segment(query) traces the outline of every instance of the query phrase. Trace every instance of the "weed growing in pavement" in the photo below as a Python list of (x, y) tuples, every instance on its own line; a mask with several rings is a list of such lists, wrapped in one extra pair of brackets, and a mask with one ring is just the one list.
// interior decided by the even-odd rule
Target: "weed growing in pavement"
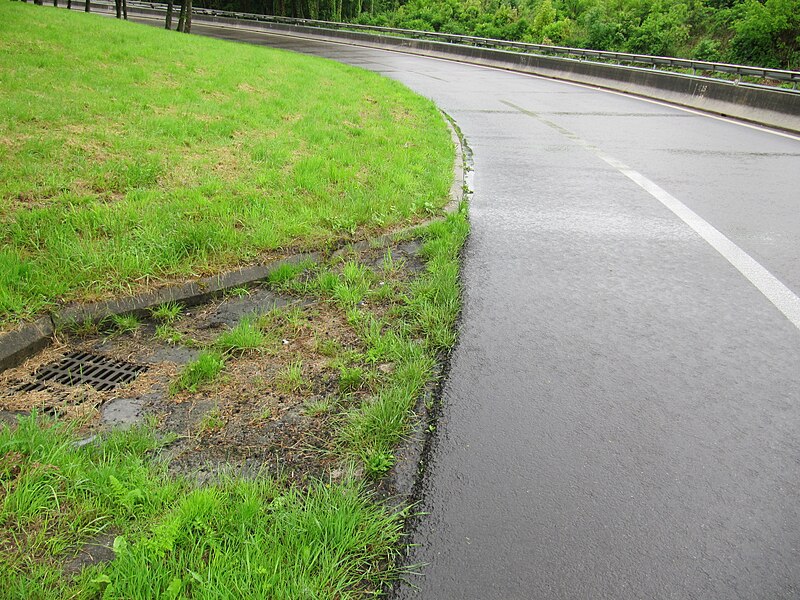
[(358, 390), (365, 386), (367, 382), (367, 375), (364, 369), (357, 366), (353, 367), (341, 366), (339, 368), (339, 380), (338, 384), (340, 392), (345, 393), (350, 393)]
[(81, 321), (71, 320), (58, 325), (57, 333), (63, 333), (80, 337), (86, 337), (96, 335), (100, 333), (100, 327), (99, 323), (88, 317)]
[(242, 286), (238, 286), (240, 287), (235, 287), (230, 289), (225, 292), (225, 297), (229, 297), (242, 298), (246, 297), (250, 294), (250, 290), (246, 287)]
[(380, 478), (394, 465), (395, 459), (393, 454), (382, 452), (370, 452), (363, 457), (365, 466), (366, 473), (373, 478)]
[(169, 324), (165, 323), (156, 326), (155, 335), (156, 339), (158, 339), (172, 345), (176, 345), (185, 344), (186, 338), (182, 333)]
[(324, 356), (329, 357), (335, 357), (344, 351), (341, 344), (338, 340), (331, 338), (319, 338), (315, 340), (315, 351)]
[(224, 367), (225, 363), (225, 359), (223, 355), (216, 351), (212, 350), (204, 350), (195, 360), (184, 367), (177, 380), (173, 381), (170, 387), (170, 393), (175, 394), (182, 391), (196, 392), (201, 385), (211, 382), (217, 377)]
[(303, 379), (303, 368), (302, 361), (297, 360), (290, 363), (285, 370), (279, 373), (276, 378), (276, 383), (279, 389), (286, 393), (296, 393), (301, 391), (307, 386), (307, 382)]
[(306, 324), (307, 315), (301, 306), (293, 306), (283, 311), (280, 315), (282, 320), (290, 329), (295, 334), (300, 332)]
[(183, 309), (181, 305), (175, 302), (170, 301), (160, 305), (150, 311), (153, 318), (158, 321), (164, 324), (170, 324), (176, 321), (179, 317)]
[(221, 414), (219, 407), (215, 407), (204, 414), (203, 415), (198, 425), (198, 430), (201, 434), (221, 429), (226, 424)]
[(294, 279), (300, 274), (304, 272), (314, 264), (313, 261), (307, 260), (296, 263), (291, 263), (287, 262), (280, 265), (271, 272), (268, 277), (268, 282), (274, 286), (278, 287), (285, 283)]
[(304, 413), (311, 417), (317, 416), (331, 412), (335, 405), (332, 399), (328, 397), (321, 398), (305, 402), (304, 404)]
[(111, 329), (112, 334), (117, 335), (121, 335), (127, 333), (133, 333), (137, 331), (141, 325), (141, 321), (133, 314), (123, 314), (121, 315), (112, 315), (107, 322)]
[(243, 319), (232, 329), (221, 334), (214, 342), (214, 347), (221, 352), (230, 354), (235, 353), (241, 354), (247, 352), (258, 351), (264, 349), (268, 342), (268, 338), (257, 323), (258, 319), (255, 317)]

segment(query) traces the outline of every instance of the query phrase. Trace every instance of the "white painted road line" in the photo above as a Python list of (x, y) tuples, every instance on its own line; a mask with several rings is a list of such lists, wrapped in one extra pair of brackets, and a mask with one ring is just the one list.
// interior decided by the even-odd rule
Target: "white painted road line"
[(763, 266), (713, 226), (675, 197), (648, 178), (570, 131), (542, 117), (535, 112), (524, 109), (509, 102), (502, 102), (520, 112), (533, 117), (579, 144), (625, 176), (646, 191), (679, 218), (721, 255), (769, 300), (800, 331), (800, 298)]

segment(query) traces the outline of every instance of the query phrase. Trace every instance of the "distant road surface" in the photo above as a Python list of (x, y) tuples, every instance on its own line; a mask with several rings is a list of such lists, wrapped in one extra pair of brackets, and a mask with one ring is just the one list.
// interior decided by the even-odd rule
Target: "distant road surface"
[(320, 55), (382, 73), (429, 97), (458, 122), (474, 152), (474, 193), (469, 206), (472, 232), (465, 251), (463, 321), (443, 399), (444, 408), (427, 474), (422, 509), (430, 514), (417, 522), (412, 563), (427, 563), (395, 597), (429, 599), (779, 599), (800, 597), (800, 286), (800, 139), (632, 97), (525, 75), (386, 51), (203, 26), (196, 20), (193, 32)]

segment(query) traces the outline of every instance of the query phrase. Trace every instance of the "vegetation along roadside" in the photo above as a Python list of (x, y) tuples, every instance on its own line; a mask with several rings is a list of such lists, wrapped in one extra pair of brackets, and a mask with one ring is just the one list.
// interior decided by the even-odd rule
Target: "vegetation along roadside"
[[(0, 598), (359, 598), (377, 595), (398, 575), (404, 513), (377, 500), (374, 490), (395, 462), (395, 447), (415, 427), (414, 406), (435, 380), (436, 368), (455, 342), (455, 323), (460, 308), (459, 253), (468, 232), (465, 208), (439, 219), (452, 179), (453, 150), (448, 131), (434, 107), (398, 85), (361, 71), (293, 55), (181, 36), (97, 17), (0, 2), (2, 59), (0, 68), (2, 124), (1, 305), (6, 325), (33, 315), (56, 303), (125, 293), (298, 249), (321, 249), (321, 260), (282, 267), (264, 281), (193, 308), (170, 303), (154, 308), (146, 319), (125, 314), (101, 323), (72, 323), (57, 332), (57, 343), (0, 378), (0, 519)], [(107, 390), (95, 387), (78, 368), (62, 379), (45, 379), (48, 367), (84, 355), (137, 368), (129, 381)], [(352, 238), (372, 238), (373, 242), (341, 246)], [(65, 86), (73, 95), (69, 104), (57, 92)]]
[(800, 0), (386, 0), (307, 0), (296, 2), (273, 0), (202, 0), (194, 5), (226, 10), (328, 20), (493, 38), (498, 39), (632, 53), (680, 57), (705, 61), (726, 62), (796, 70), (800, 67)]

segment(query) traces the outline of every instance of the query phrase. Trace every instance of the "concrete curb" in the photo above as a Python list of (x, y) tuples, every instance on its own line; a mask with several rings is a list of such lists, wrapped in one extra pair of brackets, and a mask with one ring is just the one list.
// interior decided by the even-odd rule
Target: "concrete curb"
[(189, 282), (168, 286), (133, 296), (89, 304), (74, 304), (52, 314), (52, 320), (56, 329), (86, 322), (97, 323), (114, 315), (129, 314), (144, 317), (149, 314), (149, 310), (167, 302), (177, 302), (189, 307), (206, 302), (233, 289), (267, 279), (272, 272), (286, 264), (297, 264), (306, 260), (319, 260), (320, 253), (302, 253), (265, 264), (250, 266)]
[(54, 327), (50, 317), (44, 316), (31, 323), (24, 324), (13, 330), (0, 334), (0, 372), (18, 365), (25, 360), (50, 344), (54, 331)]

